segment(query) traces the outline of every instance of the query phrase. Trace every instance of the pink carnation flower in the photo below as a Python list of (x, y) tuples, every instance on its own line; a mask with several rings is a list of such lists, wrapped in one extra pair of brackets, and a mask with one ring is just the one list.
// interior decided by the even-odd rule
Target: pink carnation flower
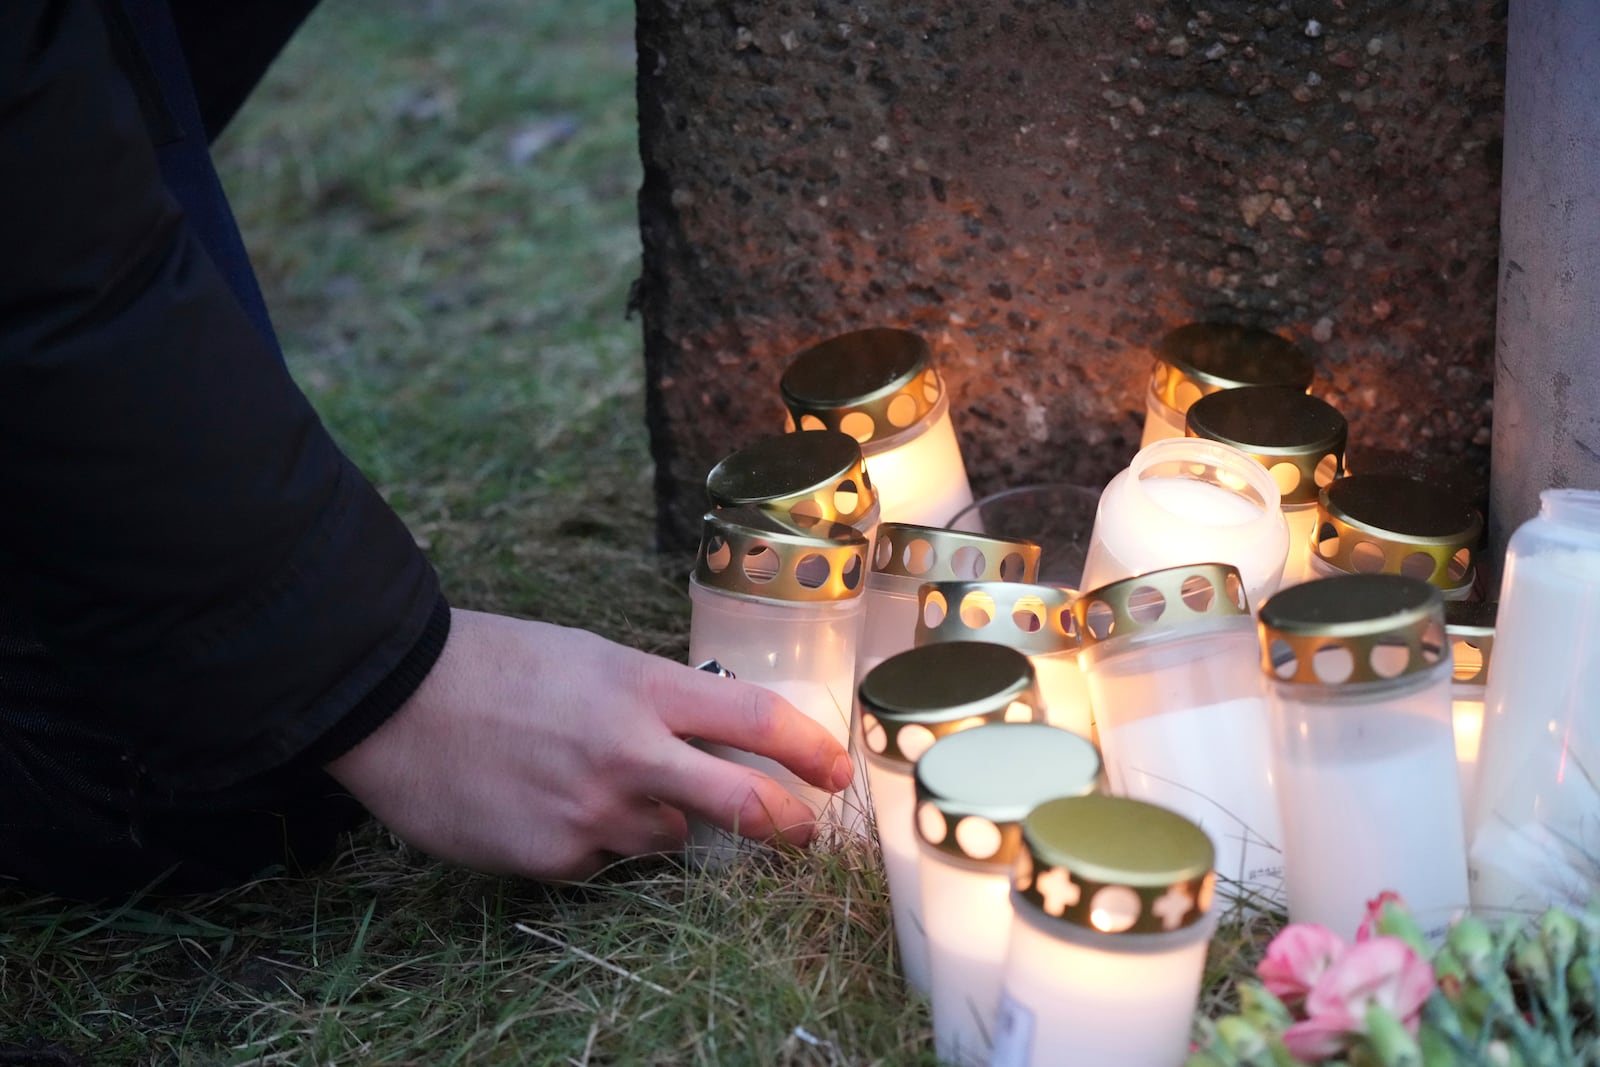
[(1370, 1006), (1378, 1003), (1403, 1023), (1413, 1035), (1417, 1032), (1420, 1011), (1434, 989), (1434, 970), (1400, 938), (1373, 936), (1349, 946), (1320, 973), (1304, 1000), (1305, 1019), (1290, 1026), (1283, 1035), (1287, 1050), (1302, 1063), (1315, 1063), (1343, 1052), (1355, 1035), (1365, 1032), (1365, 1017)]
[(1304, 923), (1286, 926), (1270, 943), (1262, 960), (1257, 967), (1257, 975), (1266, 989), (1292, 1009), (1302, 1002), (1318, 979), (1346, 949), (1345, 943), (1325, 927), (1315, 924)]

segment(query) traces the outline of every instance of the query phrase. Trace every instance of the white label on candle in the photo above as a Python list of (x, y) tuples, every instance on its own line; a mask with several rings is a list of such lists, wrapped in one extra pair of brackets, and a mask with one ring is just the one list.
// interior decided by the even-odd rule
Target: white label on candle
[(990, 1067), (1028, 1067), (1034, 1022), (1032, 1013), (1006, 993), (1002, 997), (996, 1020)]
[(1101, 738), (1108, 776), (1116, 793), (1164, 806), (1191, 819), (1207, 831), (1216, 849), (1216, 870), (1223, 880), (1241, 884), (1244, 891), (1281, 902), (1283, 890), (1282, 830), (1274, 788), (1267, 704), (1263, 698), (1245, 697), (1200, 707), (1153, 714), (1112, 727), (1101, 722)]

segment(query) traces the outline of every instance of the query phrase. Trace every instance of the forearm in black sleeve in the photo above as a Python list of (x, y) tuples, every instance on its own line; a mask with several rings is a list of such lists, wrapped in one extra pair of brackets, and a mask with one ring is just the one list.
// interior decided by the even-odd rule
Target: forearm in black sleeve
[(108, 51), (104, 27), (90, 0), (0, 5), (0, 297), (0, 552), (45, 637), (135, 741), (149, 777), (168, 788), (214, 789), (314, 752), (330, 759), (396, 707), (432, 663), (448, 625), (434, 574), (400, 521), (336, 446), (192, 234), (161, 180), (135, 98)]

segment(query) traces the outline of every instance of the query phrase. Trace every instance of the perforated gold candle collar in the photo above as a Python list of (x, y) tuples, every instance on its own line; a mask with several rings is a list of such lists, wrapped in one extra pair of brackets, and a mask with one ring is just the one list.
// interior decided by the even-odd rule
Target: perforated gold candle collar
[(910, 331), (890, 328), (873, 328), (842, 334), (801, 351), (781, 376), (780, 387), (791, 427), (802, 430), (827, 428), (842, 431), (873, 451), (889, 438), (910, 429), (934, 412), (943, 395), (943, 385), (931, 362), (931, 352), (924, 338)]
[(830, 429), (767, 436), (721, 460), (707, 476), (707, 492), (713, 507), (756, 506), (780, 514), (792, 525), (805, 529), (826, 520), (862, 527), (875, 520), (878, 501), (863, 460), (859, 444), (847, 435)]
[(1267, 331), (1230, 324), (1200, 323), (1184, 325), (1167, 333), (1155, 348), (1156, 361), (1151, 386), (1153, 393), (1170, 408), (1181, 413), (1202, 396), (1226, 389), (1263, 385), (1282, 385), (1305, 391), (1312, 385), (1313, 369), (1310, 358), (1290, 341)]
[(1447, 601), (1444, 607), (1446, 631), (1452, 646), (1453, 677), (1456, 683), (1468, 685), (1486, 686), (1495, 636), (1498, 602), (1481, 602)]
[(1072, 606), (1079, 638), (1084, 648), (1106, 641), (1156, 629), (1178, 627), (1203, 619), (1248, 616), (1250, 611), (1239, 571), (1229, 563), (1197, 563), (1163, 569), (1119, 581), (1079, 594)]
[(956, 641), (987, 641), (1013, 648), (1029, 655), (1047, 655), (1079, 649), (1077, 625), (1071, 612), (1077, 593), (1066, 588), (1031, 583), (942, 581), (923, 584), (918, 591), (919, 613), (914, 639), (917, 646)]
[(913, 649), (890, 656), (867, 673), (858, 687), (861, 731), (869, 759), (890, 764), (913, 764), (939, 737), (991, 722), (1045, 722), (1045, 708), (1033, 668), (1025, 655), (1013, 649), (988, 643), (961, 642)]
[(1329, 686), (1379, 683), (1430, 670), (1443, 659), (1445, 638), (1443, 600), (1439, 590), (1423, 581), (1398, 575), (1341, 575), (1302, 584), (1277, 592), (1261, 606), (1258, 616), (1263, 671), (1284, 682)]
[(1368, 474), (1351, 476), (1332, 483), (1321, 491), (1314, 551), (1321, 560), (1346, 573), (1402, 574), (1421, 579), (1448, 591), (1460, 590), (1472, 582), (1476, 548), (1483, 527), (1479, 512), (1454, 495), (1423, 480), (1396, 475)]
[(1056, 797), (1085, 795), (1098, 789), (1102, 762), (1094, 744), (1076, 734), (1042, 723), (1000, 723), (962, 731), (937, 741), (916, 763), (914, 773), (917, 806), (915, 818), (919, 838), (943, 852), (970, 862), (1007, 866), (1013, 863), (1021, 845), (1021, 821), (1037, 804)]
[(1169, 810), (1134, 799), (1095, 795), (1049, 800), (1033, 810), (1023, 822), (1024, 846), (1013, 871), (1013, 885), (1024, 902), (1051, 919), (1109, 934), (1141, 934), (1169, 932), (1198, 923), (1210, 909), (1215, 893), (1214, 848), (1207, 834), (1195, 824)]
[(891, 522), (881, 524), (877, 531), (872, 561), (872, 574), (925, 581), (968, 580), (1031, 582), (1035, 580), (1041, 552), (1039, 545), (1027, 540), (999, 538), (936, 527)]
[(1259, 386), (1224, 390), (1201, 398), (1187, 410), (1188, 435), (1218, 441), (1246, 452), (1274, 474), (1284, 506), (1317, 503), (1321, 485), (1343, 476), (1348, 432), (1347, 420), (1332, 405), (1291, 386)]
[(741, 507), (711, 511), (704, 516), (702, 536), (693, 571), (695, 579), (702, 585), (727, 592), (769, 600), (796, 602), (822, 602), (846, 600), (860, 596), (864, 590), (867, 539), (857, 530), (844, 524), (824, 521), (803, 530), (760, 508)]

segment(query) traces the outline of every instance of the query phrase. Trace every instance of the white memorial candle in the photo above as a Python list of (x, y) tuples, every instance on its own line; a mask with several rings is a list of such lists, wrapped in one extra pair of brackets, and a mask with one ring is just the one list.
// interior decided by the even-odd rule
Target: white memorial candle
[(887, 658), (862, 679), (858, 696), (859, 745), (866, 754), (870, 797), (890, 895), (896, 937), (906, 981), (917, 993), (928, 994), (931, 984), (925, 928), (921, 914), (920, 884), (913, 814), (915, 796), (913, 769), (916, 761), (939, 737), (993, 722), (1043, 722), (1044, 710), (1032, 667), (1020, 652), (989, 643), (962, 642), (908, 650)]
[(1036, 805), (1057, 797), (1085, 795), (1096, 790), (1101, 779), (1099, 754), (1088, 740), (1050, 725), (1002, 723), (959, 732), (936, 742), (915, 765), (922, 908), (931, 962), (931, 1002), (936, 1052), (942, 1062), (982, 1067), (988, 1060), (1011, 921), (1010, 874), (1021, 844), (1021, 821)]
[(924, 338), (910, 331), (878, 327), (842, 334), (799, 352), (780, 380), (790, 429), (836, 429), (858, 440), (879, 497), (882, 521), (941, 526), (974, 501), (949, 414), (949, 399)]
[(1494, 603), (1450, 601), (1445, 604), (1446, 631), (1451, 643), (1453, 668), (1452, 697), (1452, 717), (1463, 809), (1469, 821), (1474, 810), (1474, 794), (1478, 760), (1481, 748), (1485, 709), (1485, 693), (1493, 645), (1498, 604)]
[(1476, 548), (1482, 531), (1482, 518), (1474, 508), (1454, 492), (1427, 480), (1399, 474), (1356, 474), (1332, 482), (1319, 493), (1317, 527), (1309, 563), (1314, 576), (1327, 577), (1360, 573), (1400, 574), (1434, 584), (1447, 600), (1467, 600), (1473, 593)]
[(1210, 840), (1199, 828), (1166, 809), (1121, 797), (1090, 796), (1048, 801), (1023, 820), (1025, 851), (1014, 870), (1012, 899), (1014, 911), (991, 1067), (1062, 1067), (1066, 1065), (1177, 1067), (1185, 1061), (1210, 936), (1215, 924)]
[(1078, 661), (1079, 641), (1071, 607), (1077, 595), (1073, 590), (1048, 585), (978, 581), (935, 581), (924, 585), (919, 592), (919, 608), (914, 641), (919, 646), (951, 641), (987, 641), (1012, 647), (1027, 655), (1035, 668), (1049, 723), (1093, 741), (1094, 723), (1089, 695)]
[(1283, 895), (1283, 835), (1275, 783), (1270, 720), (1255, 625), (1234, 567), (1207, 562), (1162, 570), (1084, 592), (1073, 608), (1085, 647), (1080, 658), (1097, 714), (1097, 727), (1112, 792), (1170, 808), (1206, 830), (1216, 850), (1215, 869), (1228, 894), (1254, 908), (1280, 907)]
[[(714, 659), (740, 679), (775, 690), (828, 730), (841, 745), (848, 744), (853, 672), (865, 577), (866, 541), (853, 527), (824, 521), (803, 534), (764, 510), (743, 507), (713, 511), (705, 516), (703, 536), (690, 581), (692, 609), (689, 648), (690, 662)], [(706, 750), (772, 775), (831, 823), (837, 824), (836, 797), (808, 784), (772, 760), (736, 749), (707, 743)], [(719, 829), (695, 822), (690, 839), (700, 859), (723, 862), (744, 842)]]
[(1187, 438), (1159, 441), (1138, 452), (1128, 468), (1115, 476), (1101, 495), (1081, 588), (1093, 588), (1148, 572), (1191, 563), (1214, 562), (1233, 564), (1243, 579), (1250, 604), (1260, 603), (1279, 586), (1288, 549), (1288, 530), (1275, 481), (1259, 463), (1238, 449), (1213, 441)]
[(1230, 324), (1198, 323), (1185, 325), (1168, 332), (1157, 345), (1147, 397), (1147, 408), (1140, 448), (1160, 440), (1185, 436), (1186, 415), (1191, 406), (1204, 396), (1241, 387), (1258, 386), (1285, 386), (1306, 393), (1312, 384), (1313, 368), (1310, 359), (1290, 342), (1270, 332)]
[(1398, 892), (1430, 936), (1439, 937), (1468, 904), (1465, 847), (1450, 703), (1451, 667), (1439, 590), (1422, 581), (1396, 575), (1351, 575), (1296, 585), (1264, 603), (1259, 614), (1264, 669), (1272, 692), (1278, 787), (1283, 819), (1289, 919), (1321, 924), (1343, 937), (1353, 937), (1370, 899), (1386, 889)]

